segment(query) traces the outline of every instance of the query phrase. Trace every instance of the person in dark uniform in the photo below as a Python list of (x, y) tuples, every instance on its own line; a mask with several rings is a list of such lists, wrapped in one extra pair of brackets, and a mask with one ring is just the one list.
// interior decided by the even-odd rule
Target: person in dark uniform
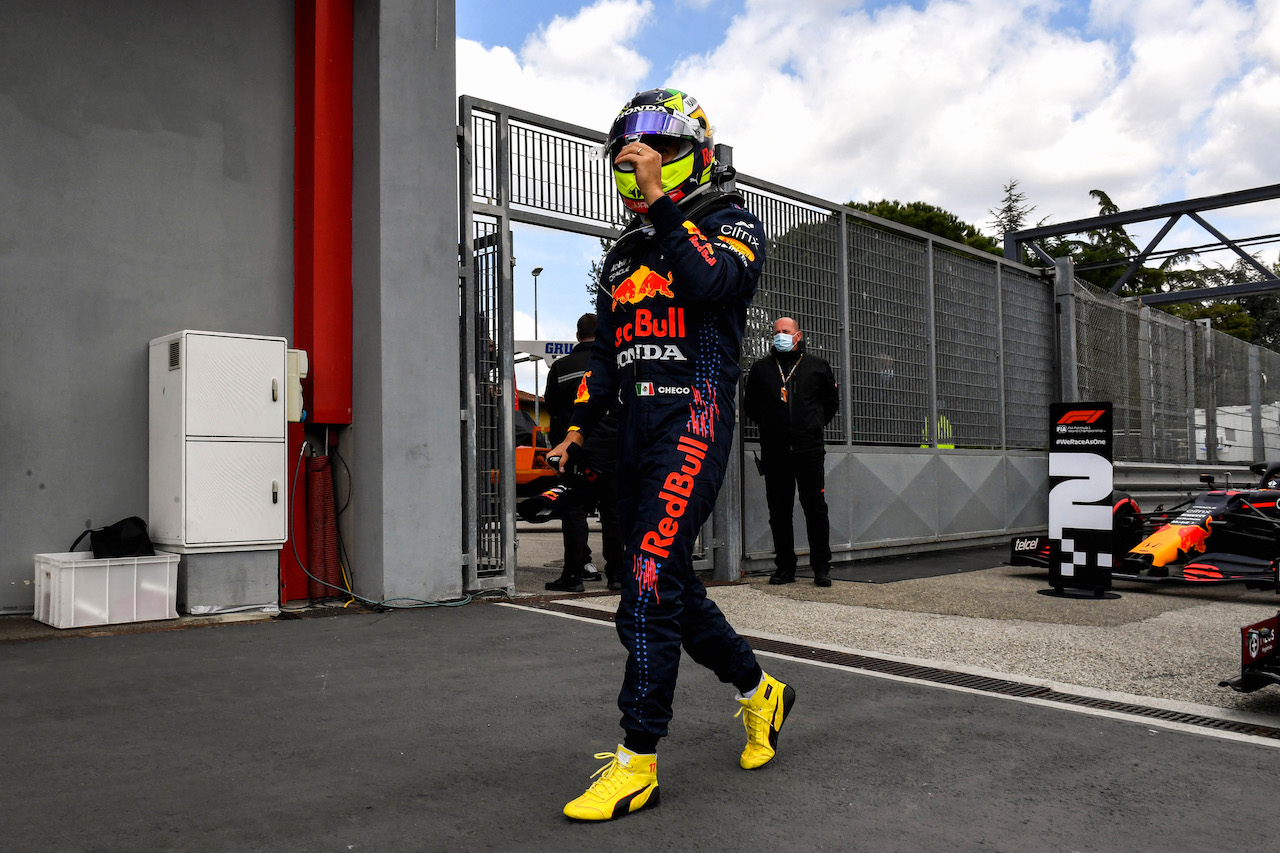
[(824, 428), (839, 410), (838, 388), (829, 363), (805, 350), (803, 335), (794, 318), (784, 317), (775, 322), (772, 354), (754, 363), (747, 378), (743, 407), (745, 415), (759, 426), (761, 453), (770, 525), (774, 543), (776, 569), (769, 580), (770, 584), (794, 583), (797, 564), (792, 519), (797, 492), (805, 516), (814, 582), (819, 587), (830, 587), (829, 515), (825, 497), (824, 457), (825, 453)]
[[(597, 508), (600, 519), (606, 578), (610, 590), (621, 590), (623, 574), (623, 546), (617, 520), (614, 481), (617, 433), (616, 418), (611, 412), (605, 416), (593, 431), (590, 442), (582, 447), (581, 464), (589, 470), (589, 476), (580, 479), (578, 490), (586, 493), (570, 503), (561, 518), (564, 553), (564, 564), (561, 577), (544, 585), (548, 591), (582, 592), (584, 580), (599, 580), (599, 574), (591, 577), (587, 567), (591, 560), (587, 516), (592, 507)], [(590, 312), (578, 318), (576, 334), (578, 342), (570, 353), (551, 364), (543, 396), (550, 419), (550, 432), (553, 445), (564, 441), (569, 428), (578, 387), (587, 368), (597, 328), (597, 316)]]
[(618, 750), (595, 755), (608, 760), (586, 792), (563, 807), (568, 818), (604, 821), (659, 804), (655, 748), (668, 729), (682, 648), (723, 682), (734, 684), (747, 735), (739, 766), (753, 770), (775, 757), (777, 735), (794, 702), (796, 690), (763, 672), (751, 647), (733, 630), (692, 569), (692, 546), (717, 497), (732, 444), (741, 344), (747, 312), (763, 266), (766, 237), (761, 221), (744, 208), (741, 196), (720, 191), (712, 180), (715, 158), (709, 122), (697, 100), (672, 88), (637, 93), (622, 109), (610, 129), (607, 148), (623, 203), (636, 215), (605, 258), (596, 313), (600, 321), (588, 368), (580, 384), (568, 438), (548, 454), (566, 459), (569, 443), (581, 443), (620, 394), (617, 485), (627, 571), (614, 624), (628, 654), (619, 701), (624, 739)]

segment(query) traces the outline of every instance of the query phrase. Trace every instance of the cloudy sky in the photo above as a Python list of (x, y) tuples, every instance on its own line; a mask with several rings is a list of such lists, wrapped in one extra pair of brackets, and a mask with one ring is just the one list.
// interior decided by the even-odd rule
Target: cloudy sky
[[(738, 0), (543, 0), (458, 0), (458, 91), (603, 130), (632, 92), (664, 84), (696, 94), (744, 173), (837, 202), (888, 199), (929, 201), (987, 229), (1003, 185), (1014, 178), (1035, 208), (1030, 219), (1062, 222), (1098, 214), (1089, 190), (1104, 189), (1123, 210), (1275, 184), (1280, 172), (1280, 0), (1101, 0), (1095, 3), (1045, 0)], [(1280, 202), (1213, 212), (1205, 218), (1235, 238), (1280, 232)], [(1165, 248), (1211, 242), (1206, 232), (1191, 224), (1165, 239)], [(1264, 262), (1275, 263), (1280, 243), (1259, 248)], [(1218, 254), (1202, 260), (1229, 264), (1234, 258)]]

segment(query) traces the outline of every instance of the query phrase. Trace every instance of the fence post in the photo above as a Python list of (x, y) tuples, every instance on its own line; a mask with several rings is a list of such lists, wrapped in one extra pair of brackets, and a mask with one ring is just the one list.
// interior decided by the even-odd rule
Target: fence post
[(1252, 462), (1259, 462), (1266, 461), (1266, 452), (1262, 424), (1262, 400), (1260, 354), (1257, 345), (1251, 345), (1248, 351), (1249, 386), (1252, 434)]
[[(513, 591), (517, 557), (515, 459), (514, 413), (517, 399), (514, 371), (514, 244), (510, 216), (512, 188), (510, 116), (504, 109), (496, 113), (494, 156), (497, 197), (501, 211), (497, 216), (498, 254), (496, 260), (496, 289), (499, 318), (496, 352), (500, 376), (500, 472), (511, 472), (511, 476), (502, 476), (499, 481), (500, 495), (502, 566), (504, 575)], [(536, 383), (532, 393), (537, 396)]]
[[(735, 389), (735, 409), (738, 413), (738, 421), (733, 432), (733, 441), (720, 492), (713, 509), (710, 527), (710, 542), (704, 542), (710, 552), (714, 581), (735, 581), (740, 578), (743, 549), (742, 524), (742, 494), (743, 446), (741, 431), (740, 391)], [(732, 166), (734, 150), (729, 145), (717, 144), (715, 148), (717, 164), (729, 167), (726, 178), (721, 183), (722, 190), (731, 191), (735, 189)]]
[(844, 429), (843, 444), (852, 445), (853, 426), (852, 399), (853, 373), (851, 335), (852, 321), (849, 244), (847, 212), (842, 208), (837, 221), (840, 232), (839, 248), (840, 254), (839, 264), (841, 285), (839, 310), (841, 334), (841, 356), (845, 367), (840, 381), (844, 384), (840, 394), (840, 408)]
[(478, 507), (477, 366), (474, 357), (477, 334), (477, 304), (472, 219), (473, 169), (473, 130), (470, 98), (459, 98), (459, 268), (461, 315), (461, 339), (460, 344), (464, 381), (460, 412), (463, 434), (463, 534), (464, 592), (474, 588), (478, 563), (479, 547), (477, 511)]
[(934, 282), (934, 243), (932, 239), (926, 241), (925, 276), (927, 349), (927, 377), (929, 398), (927, 408), (927, 418), (922, 435), (922, 443), (926, 443), (936, 449), (939, 442), (939, 420), (938, 397), (939, 392), (937, 327)]
[(1217, 464), (1217, 452), (1218, 436), (1216, 419), (1217, 409), (1216, 384), (1216, 372), (1214, 350), (1213, 331), (1210, 319), (1196, 319), (1195, 324), (1200, 327), (1205, 353), (1202, 376), (1204, 385), (1206, 462), (1210, 464)]
[(1137, 365), (1138, 373), (1137, 381), (1139, 401), (1138, 414), (1138, 426), (1141, 432), (1141, 437), (1139, 457), (1136, 461), (1160, 462), (1157, 452), (1156, 430), (1154, 357), (1151, 323), (1151, 309), (1144, 305), (1139, 308), (1138, 315)]
[(1060, 401), (1075, 402), (1079, 397), (1076, 327), (1075, 319), (1076, 307), (1074, 296), (1074, 262), (1069, 256), (1055, 259), (1055, 296), (1057, 320), (1058, 389)]
[[(743, 550), (742, 525), (742, 459), (743, 447), (740, 430), (736, 428), (733, 432), (733, 443), (720, 492), (713, 509), (710, 530), (710, 542), (705, 543), (711, 553), (713, 579), (717, 581), (736, 581), (740, 578)], [(735, 391), (735, 397), (741, 396)]]
[(1184, 327), (1186, 356), (1185, 362), (1187, 437), (1187, 455), (1184, 461), (1194, 464), (1198, 458), (1196, 446), (1196, 430), (1197, 426), (1196, 411), (1196, 399), (1197, 377), (1195, 354), (1195, 344), (1196, 326), (1189, 324)]
[(1005, 316), (1003, 294), (1003, 265), (998, 260), (995, 264), (995, 300), (996, 306), (998, 406), (1000, 450), (1008, 450), (1008, 444), (1006, 410), (1006, 379), (1007, 363), (1005, 349)]

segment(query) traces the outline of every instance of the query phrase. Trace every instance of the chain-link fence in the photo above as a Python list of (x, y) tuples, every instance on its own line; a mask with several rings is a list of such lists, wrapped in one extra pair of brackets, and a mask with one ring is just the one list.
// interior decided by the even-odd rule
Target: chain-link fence
[(1046, 440), (1046, 416), (1053, 394), (1056, 358), (1054, 347), (1054, 304), (1043, 292), (1043, 283), (1031, 273), (1012, 266), (1001, 266), (1002, 291), (1002, 345), (1005, 353), (1004, 392), (1005, 446), (1012, 449), (1031, 449), (1043, 447)]
[(1218, 331), (1112, 295), (1086, 283), (1077, 282), (1074, 289), (1076, 348), (1074, 355), (1079, 400), (1111, 401), (1114, 407), (1115, 453), (1116, 461), (1168, 463), (1250, 463), (1274, 457), (1280, 449), (1276, 422), (1280, 421), (1280, 355)]
[[(788, 198), (776, 188), (753, 189), (750, 177), (739, 180), (749, 208), (760, 217), (770, 237), (768, 259), (752, 310), (744, 353), (744, 367), (767, 355), (773, 322), (784, 315), (796, 319), (809, 351), (829, 361), (848, 405), (825, 430), (828, 443), (989, 448), (1045, 448), (1047, 406), (1052, 396), (1053, 300), (1049, 285), (1033, 271), (843, 208), (821, 206), (797, 193)], [(754, 424), (743, 424), (744, 439), (758, 439)]]
[[(1038, 449), (1046, 446), (1045, 418), (1053, 390), (1052, 292), (1046, 280), (1024, 267), (818, 199), (742, 175), (736, 184), (750, 210), (762, 220), (769, 238), (768, 260), (752, 307), (743, 352), (743, 370), (768, 353), (773, 321), (785, 315), (797, 320), (808, 352), (829, 361), (846, 402), (825, 431), (828, 443), (884, 445)], [(595, 156), (603, 135), (505, 107), (471, 101), (463, 125), (470, 128), (471, 168), (465, 174), (475, 211), (601, 236), (612, 233), (625, 218), (605, 162)], [(742, 437), (756, 439), (754, 425), (745, 423)]]
[[(1067, 304), (1074, 313), (1073, 340), (1058, 341), (1063, 303), (1055, 294), (1052, 272), (1028, 267), (742, 174), (736, 187), (766, 229), (769, 256), (750, 313), (742, 353), (743, 371), (769, 353), (772, 325), (780, 316), (794, 317), (804, 334), (807, 351), (829, 362), (841, 388), (842, 409), (825, 430), (826, 441), (852, 453), (889, 458), (909, 448), (970, 448), (1012, 464), (1019, 451), (1046, 449), (1049, 405), (1073, 371), (1076, 399), (1113, 401), (1117, 461), (1182, 462), (1280, 459), (1280, 356), (1077, 283)], [(462, 406), (471, 427), (469, 521), (477, 536), (467, 545), (477, 581), (490, 572), (510, 573), (513, 550), (510, 479), (500, 473), (513, 458), (509, 382), (511, 292), (510, 225), (518, 221), (606, 239), (616, 237), (627, 214), (615, 191), (607, 162), (596, 156), (604, 134), (465, 96), (461, 101), (461, 234), (473, 244), (461, 254), (466, 365), (469, 375)], [(742, 439), (758, 440), (754, 424), (742, 422)], [(732, 161), (732, 149), (717, 147), (722, 161)]]

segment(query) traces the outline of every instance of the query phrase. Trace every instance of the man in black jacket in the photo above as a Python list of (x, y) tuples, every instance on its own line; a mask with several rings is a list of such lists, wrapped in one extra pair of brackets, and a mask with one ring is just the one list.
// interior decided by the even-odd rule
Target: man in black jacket
[[(623, 574), (623, 545), (616, 512), (614, 479), (617, 433), (615, 416), (611, 413), (604, 418), (582, 449), (583, 460), (591, 475), (577, 488), (586, 490), (586, 495), (572, 502), (561, 518), (565, 557), (561, 577), (544, 585), (548, 591), (583, 592), (583, 580), (600, 580), (599, 575), (586, 568), (592, 558), (588, 538), (587, 514), (594, 504), (599, 513), (606, 574), (609, 590), (621, 590)], [(565, 440), (571, 422), (577, 390), (588, 367), (598, 323), (595, 313), (587, 313), (578, 318), (576, 334), (578, 341), (570, 354), (555, 361), (550, 368), (544, 392), (545, 402), (550, 418), (550, 432), (553, 446)]]
[(776, 569), (768, 583), (785, 584), (795, 581), (796, 564), (792, 518), (797, 490), (806, 521), (814, 583), (822, 588), (830, 586), (829, 568), (830, 560), (828, 508), (824, 496), (824, 428), (839, 409), (838, 388), (828, 362), (805, 351), (802, 333), (794, 319), (785, 316), (774, 323), (773, 353), (752, 365), (745, 389), (744, 414), (758, 424), (770, 526), (774, 542)]

